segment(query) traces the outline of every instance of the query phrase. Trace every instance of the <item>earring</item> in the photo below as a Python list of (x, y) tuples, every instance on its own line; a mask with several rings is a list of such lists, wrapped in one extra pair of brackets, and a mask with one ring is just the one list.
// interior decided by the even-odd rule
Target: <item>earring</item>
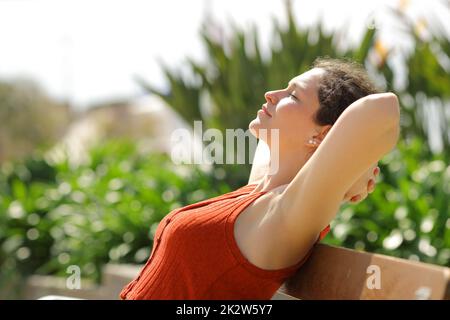
[(310, 144), (317, 145), (317, 142), (315, 140), (311, 139), (307, 142)]

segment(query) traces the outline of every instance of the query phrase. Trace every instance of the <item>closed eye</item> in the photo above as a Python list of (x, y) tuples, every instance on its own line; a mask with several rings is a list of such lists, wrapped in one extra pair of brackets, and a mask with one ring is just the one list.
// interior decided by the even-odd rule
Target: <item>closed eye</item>
[(298, 100), (298, 99), (295, 95), (291, 94), (290, 95), (293, 99)]

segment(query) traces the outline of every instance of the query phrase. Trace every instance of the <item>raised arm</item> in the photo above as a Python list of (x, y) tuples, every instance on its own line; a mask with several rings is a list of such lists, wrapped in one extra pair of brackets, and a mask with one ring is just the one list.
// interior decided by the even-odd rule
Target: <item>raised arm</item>
[(311, 243), (322, 229), (333, 219), (338, 210), (345, 193), (358, 178), (375, 163), (394, 148), (399, 136), (399, 125), (400, 111), (397, 97), (391, 93), (382, 93), (367, 96), (356, 101), (345, 110), (338, 119), (315, 152), (280, 196), (277, 209), (282, 216), (287, 236), (295, 243), (304, 244), (303, 248)]

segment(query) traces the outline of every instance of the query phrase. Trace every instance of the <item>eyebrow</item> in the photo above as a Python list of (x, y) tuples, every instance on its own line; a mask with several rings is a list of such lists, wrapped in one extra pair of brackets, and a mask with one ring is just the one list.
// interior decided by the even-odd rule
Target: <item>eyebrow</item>
[(292, 86), (294, 86), (297, 90), (298, 88), (299, 93), (303, 94), (302, 90), (304, 90), (303, 88), (293, 81), (290, 81), (288, 84), (288, 88)]

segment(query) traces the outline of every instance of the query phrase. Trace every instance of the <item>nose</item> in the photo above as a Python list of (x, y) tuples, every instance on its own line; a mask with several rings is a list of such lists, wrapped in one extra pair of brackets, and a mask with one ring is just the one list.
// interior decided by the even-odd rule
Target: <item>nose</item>
[(267, 102), (273, 105), (275, 105), (277, 101), (276, 98), (276, 91), (269, 91), (264, 94), (266, 95), (264, 95)]

